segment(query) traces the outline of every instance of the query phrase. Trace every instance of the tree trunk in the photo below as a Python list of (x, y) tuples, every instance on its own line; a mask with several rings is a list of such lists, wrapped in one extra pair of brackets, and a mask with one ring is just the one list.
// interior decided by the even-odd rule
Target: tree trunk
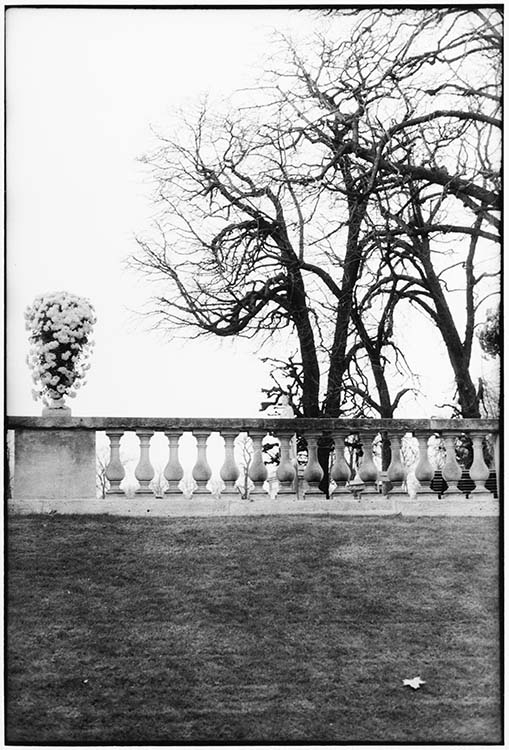
[(321, 437), (318, 442), (318, 449), (317, 453), (318, 461), (323, 471), (323, 476), (318, 486), (321, 491), (325, 494), (327, 499), (329, 499), (330, 474), (329, 469), (330, 457), (330, 453), (332, 445), (332, 439), (325, 437)]
[(314, 418), (321, 416), (319, 401), (320, 374), (313, 330), (311, 324), (307, 298), (298, 258), (295, 254), (284, 229), (280, 229), (279, 242), (282, 253), (283, 261), (287, 268), (288, 273), (287, 294), (289, 314), (296, 328), (300, 349), (303, 367), (303, 388), (302, 403), (304, 416)]
[[(352, 301), (355, 285), (358, 279), (361, 261), (363, 256), (358, 244), (358, 239), (361, 225), (365, 214), (367, 203), (367, 197), (360, 199), (348, 195), (350, 221), (349, 225), (341, 288), (341, 295), (338, 301), (336, 317), (336, 325), (333, 344), (331, 352), (327, 390), (323, 411), (325, 417), (335, 417), (339, 416), (341, 394), (344, 375), (347, 367), (346, 354), (348, 331), (352, 310)], [(343, 172), (347, 188), (351, 189), (350, 178), (346, 167)]]
[(293, 317), (298, 336), (303, 367), (303, 388), (302, 399), (303, 413), (305, 417), (320, 417), (321, 415), (319, 404), (319, 380), (320, 376), (317, 356), (313, 333), (306, 308), (306, 314), (302, 316), (299, 312)]
[(424, 268), (429, 289), (434, 302), (437, 314), (436, 322), (446, 346), (449, 358), (454, 372), (462, 418), (480, 418), (479, 400), (477, 390), (473, 382), (469, 371), (470, 357), (460, 338), (453, 318), (438, 278), (435, 273), (430, 260), (427, 256), (424, 260)]

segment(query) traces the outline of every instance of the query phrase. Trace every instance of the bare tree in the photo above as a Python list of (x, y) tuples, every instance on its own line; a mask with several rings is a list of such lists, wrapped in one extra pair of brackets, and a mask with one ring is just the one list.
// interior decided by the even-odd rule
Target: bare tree
[[(349, 198), (350, 224), (345, 261), (351, 270), (343, 275), (344, 300), (338, 296), (341, 308), (336, 331), (338, 365), (329, 375), (328, 398), (335, 412), (340, 399), (340, 380), (348, 363), (345, 357), (348, 319), (353, 315), (369, 356), (376, 348), (366, 340), (362, 316), (355, 315), (352, 276), (356, 275), (374, 239), (380, 263), (387, 263), (387, 254), (400, 260), (398, 269), (393, 261), (387, 287), (379, 279), (369, 296), (383, 292), (397, 299), (409, 299), (433, 319), (443, 337), (455, 376), (461, 413), (465, 416), (479, 416), (476, 390), (469, 373), (475, 315), (491, 290), (478, 292), (479, 287), (499, 271), (474, 272), (474, 259), (479, 240), (498, 243), (500, 199), (500, 70), (501, 20), (498, 11), (436, 10), (380, 10), (363, 12), (349, 42), (322, 41), (322, 49), (314, 66), (292, 50), (296, 85), (277, 91), (298, 118), (301, 136), (329, 152), (329, 159), (317, 161), (317, 174), (302, 179), (326, 181), (331, 191), (344, 189), (353, 178), (358, 190), (356, 201)], [(462, 340), (446, 298), (447, 288), (444, 273), (460, 265), (464, 268), (467, 318), (465, 334)], [(436, 255), (445, 255), (435, 239), (465, 238), (456, 260), (445, 269)], [(385, 391), (377, 363), (370, 357), (380, 395)], [(364, 224), (359, 230), (356, 221), (361, 212)]]
[[(192, 122), (184, 122), (175, 137), (161, 136), (159, 148), (145, 160), (153, 174), (160, 213), (155, 235), (139, 238), (139, 252), (132, 265), (162, 284), (153, 304), (158, 324), (187, 335), (249, 336), (263, 344), (283, 333), (290, 344), (288, 358), (274, 363), (269, 399), (276, 399), (284, 386), (297, 413), (306, 416), (337, 416), (344, 413), (392, 415), (410, 389), (404, 355), (396, 345), (393, 322), (397, 310), (411, 304), (431, 318), (445, 342), (456, 381), (462, 415), (478, 416), (478, 398), (469, 370), (476, 315), (483, 304), (497, 270), (482, 270), (478, 262), (477, 246), (498, 241), (500, 201), (499, 155), (500, 103), (500, 16), (494, 9), (364, 10), (344, 15), (353, 20), (343, 39), (324, 37), (303, 52), (286, 42), (288, 62), (272, 74), (269, 88), (259, 88), (252, 107), (216, 117), (203, 106)], [(461, 264), (465, 264), (467, 320), (463, 337), (449, 305), (446, 276)]]
[(99, 498), (104, 499), (106, 498), (107, 491), (110, 485), (106, 475), (106, 471), (109, 463), (110, 457), (109, 447), (104, 446), (96, 452), (96, 489)]
[(244, 500), (248, 499), (250, 488), (249, 469), (253, 455), (253, 447), (252, 440), (247, 433), (241, 433), (237, 438), (235, 442), (238, 455), (237, 463), (239, 466), (241, 471), (240, 482), (241, 498)]

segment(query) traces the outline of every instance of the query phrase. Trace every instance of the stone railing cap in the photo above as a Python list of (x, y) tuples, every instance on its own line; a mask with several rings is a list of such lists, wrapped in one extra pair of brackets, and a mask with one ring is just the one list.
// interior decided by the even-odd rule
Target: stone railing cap
[(80, 429), (101, 431), (112, 430), (134, 431), (147, 430), (161, 431), (174, 430), (190, 431), (202, 429), (217, 432), (226, 429), (242, 432), (251, 430), (263, 430), (277, 432), (298, 432), (315, 431), (319, 433), (343, 432), (386, 431), (393, 433), (420, 431), (428, 432), (457, 431), (466, 431), (498, 432), (499, 422), (495, 419), (360, 419), (338, 418), (312, 418), (242, 417), (226, 418), (182, 417), (71, 417), (62, 415), (58, 417), (7, 416), (6, 423), (7, 429)]

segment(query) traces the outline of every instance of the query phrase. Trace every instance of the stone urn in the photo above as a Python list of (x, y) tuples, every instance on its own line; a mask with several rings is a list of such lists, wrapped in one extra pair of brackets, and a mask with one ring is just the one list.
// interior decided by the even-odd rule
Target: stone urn
[(43, 407), (42, 412), (42, 417), (59, 417), (63, 418), (71, 416), (71, 409), (65, 403), (64, 398), (57, 399), (50, 399), (48, 406)]

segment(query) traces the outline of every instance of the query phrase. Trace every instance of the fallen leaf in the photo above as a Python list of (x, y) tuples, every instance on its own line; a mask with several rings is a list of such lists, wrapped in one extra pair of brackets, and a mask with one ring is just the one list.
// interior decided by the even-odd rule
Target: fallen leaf
[(418, 690), (421, 685), (426, 684), (425, 681), (421, 680), (420, 676), (418, 676), (412, 679), (407, 679), (403, 680), (403, 685), (412, 687), (415, 691), (417, 688)]

